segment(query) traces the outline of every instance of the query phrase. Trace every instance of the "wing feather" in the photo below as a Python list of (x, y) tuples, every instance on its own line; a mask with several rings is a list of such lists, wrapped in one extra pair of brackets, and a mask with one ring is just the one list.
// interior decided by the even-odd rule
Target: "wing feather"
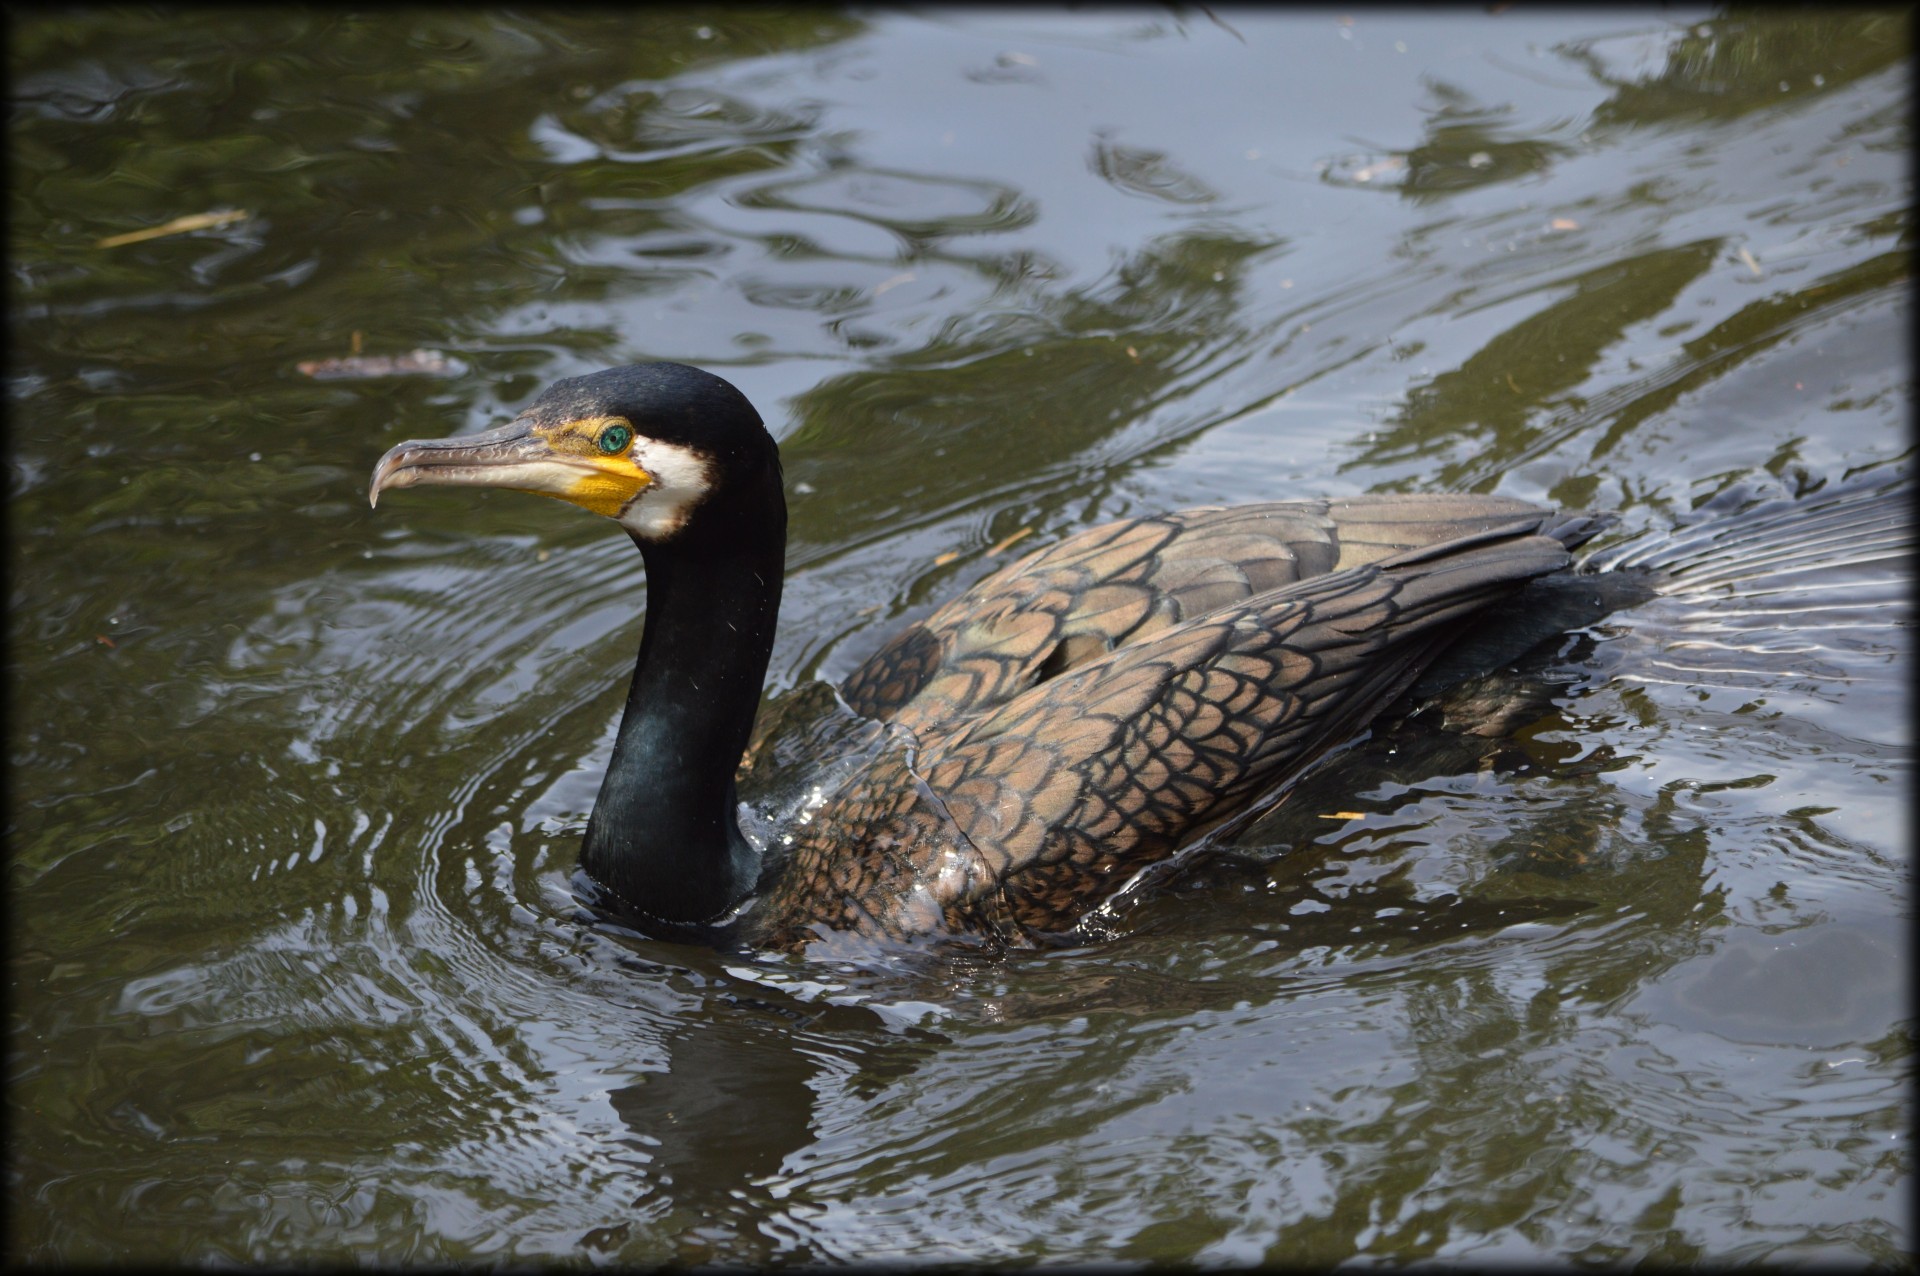
[(1229, 507), (1206, 507), (1096, 526), (1029, 554), (895, 637), (848, 678), (841, 693), (857, 713), (897, 723), (918, 734), (944, 730), (1004, 705), (1025, 691), (1171, 628), (1317, 576), (1479, 534), (1511, 536), (1539, 530), (1572, 545), (1593, 531), (1581, 522), (1513, 498), (1464, 494), (1390, 494), (1329, 501), (1288, 501)]
[[(1066, 930), (1142, 869), (1253, 810), (1324, 752), (1349, 738), (1400, 693), (1473, 613), (1571, 560), (1559, 538), (1531, 533), (1543, 513), (1534, 509), (1509, 533), (1474, 522), (1452, 544), (1418, 542), (1364, 564), (1317, 575), (1168, 626), (1032, 687), (941, 731), (897, 730), (898, 746), (880, 754), (820, 810), (798, 839), (791, 862), (762, 909), (763, 943), (793, 947), (820, 931), (851, 930), (908, 939), (937, 914), (943, 931), (1022, 935)], [(1108, 549), (1132, 535), (1099, 528)]]

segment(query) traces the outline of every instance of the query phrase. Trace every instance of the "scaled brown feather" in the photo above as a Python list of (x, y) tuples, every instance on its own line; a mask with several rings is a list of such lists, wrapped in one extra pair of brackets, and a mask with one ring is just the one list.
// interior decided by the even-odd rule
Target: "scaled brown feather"
[(833, 930), (897, 938), (942, 931), (991, 934), (1017, 944), (1069, 929), (1142, 870), (1255, 810), (1315, 758), (1348, 738), (1403, 690), (1470, 615), (1534, 577), (1563, 568), (1587, 525), (1518, 501), (1491, 497), (1378, 497), (1199, 510), (1096, 527), (1024, 558), (901, 635), (854, 673), (842, 692), (856, 710), (894, 723), (896, 739), (799, 829), (789, 865), (755, 912), (755, 942), (792, 948)]

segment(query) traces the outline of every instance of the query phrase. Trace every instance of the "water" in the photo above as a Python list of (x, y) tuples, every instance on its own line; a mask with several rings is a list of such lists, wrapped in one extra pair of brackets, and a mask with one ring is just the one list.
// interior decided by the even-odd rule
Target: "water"
[[(1076, 950), (874, 967), (722, 956), (584, 925), (567, 880), (624, 695), (645, 597), (637, 557), (617, 530), (556, 502), (465, 492), (364, 506), (369, 467), (392, 441), (488, 426), (558, 377), (651, 357), (714, 368), (748, 393), (783, 443), (794, 521), (772, 697), (844, 676), (893, 631), (1031, 545), (1097, 520), (1191, 503), (1456, 487), (1623, 511), (1620, 536), (1675, 527), (1718, 493), (1723, 505), (1909, 475), (1910, 24), (1900, 13), (1389, 12), (857, 13), (717, 10), (621, 14), (39, 13), (10, 25), (10, 1258), (41, 1261), (539, 1258), (740, 1263), (933, 1258), (1307, 1263), (1428, 1257), (1911, 1261), (1907, 572), (1884, 563), (1765, 591), (1660, 599), (1568, 644), (1543, 671), (1549, 701), (1497, 739), (1386, 726), (1311, 780), (1227, 862), (1125, 914), (1112, 937)], [(297, 364), (441, 350), (448, 375), (315, 381)], [(225, 208), (246, 218), (114, 248), (101, 239)]]

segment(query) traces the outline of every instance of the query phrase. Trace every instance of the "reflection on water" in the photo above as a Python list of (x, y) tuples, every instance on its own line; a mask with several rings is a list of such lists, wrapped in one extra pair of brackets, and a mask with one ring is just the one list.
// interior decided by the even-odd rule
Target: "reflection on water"
[[(1049, 536), (1129, 512), (1276, 497), (1459, 487), (1622, 512), (1611, 554), (1705, 520), (1909, 482), (1910, 17), (1900, 12), (841, 14), (808, 9), (565, 15), (37, 14), (10, 24), (10, 666), (13, 1256), (33, 1260), (559, 1257), (733, 1264), (907, 1258), (1303, 1262), (1450, 1256), (1895, 1261), (1910, 1253), (1906, 543), (1803, 539), (1815, 566), (1713, 579), (1611, 617), (1379, 728), (1316, 772), (1236, 845), (1073, 951), (888, 955), (864, 966), (715, 954), (637, 938), (586, 918), (569, 883), (636, 651), (645, 580), (625, 539), (555, 504), (495, 493), (367, 513), (366, 471), (391, 441), (485, 426), (556, 378), (643, 357), (713, 366), (753, 398), (784, 445), (793, 535), (755, 827), (771, 832), (809, 789), (811, 757), (860, 737), (822, 693), (897, 628)], [(427, 347), (466, 368), (450, 377), (313, 381), (300, 361)], [(113, 248), (101, 240), (221, 208), (247, 217)]]

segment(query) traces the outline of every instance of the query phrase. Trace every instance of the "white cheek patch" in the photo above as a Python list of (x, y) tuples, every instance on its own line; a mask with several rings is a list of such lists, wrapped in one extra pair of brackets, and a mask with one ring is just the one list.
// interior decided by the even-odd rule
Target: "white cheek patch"
[(707, 458), (687, 447), (647, 439), (637, 441), (630, 458), (655, 480), (622, 508), (616, 520), (644, 540), (663, 540), (680, 531), (694, 507), (711, 491), (710, 467)]

